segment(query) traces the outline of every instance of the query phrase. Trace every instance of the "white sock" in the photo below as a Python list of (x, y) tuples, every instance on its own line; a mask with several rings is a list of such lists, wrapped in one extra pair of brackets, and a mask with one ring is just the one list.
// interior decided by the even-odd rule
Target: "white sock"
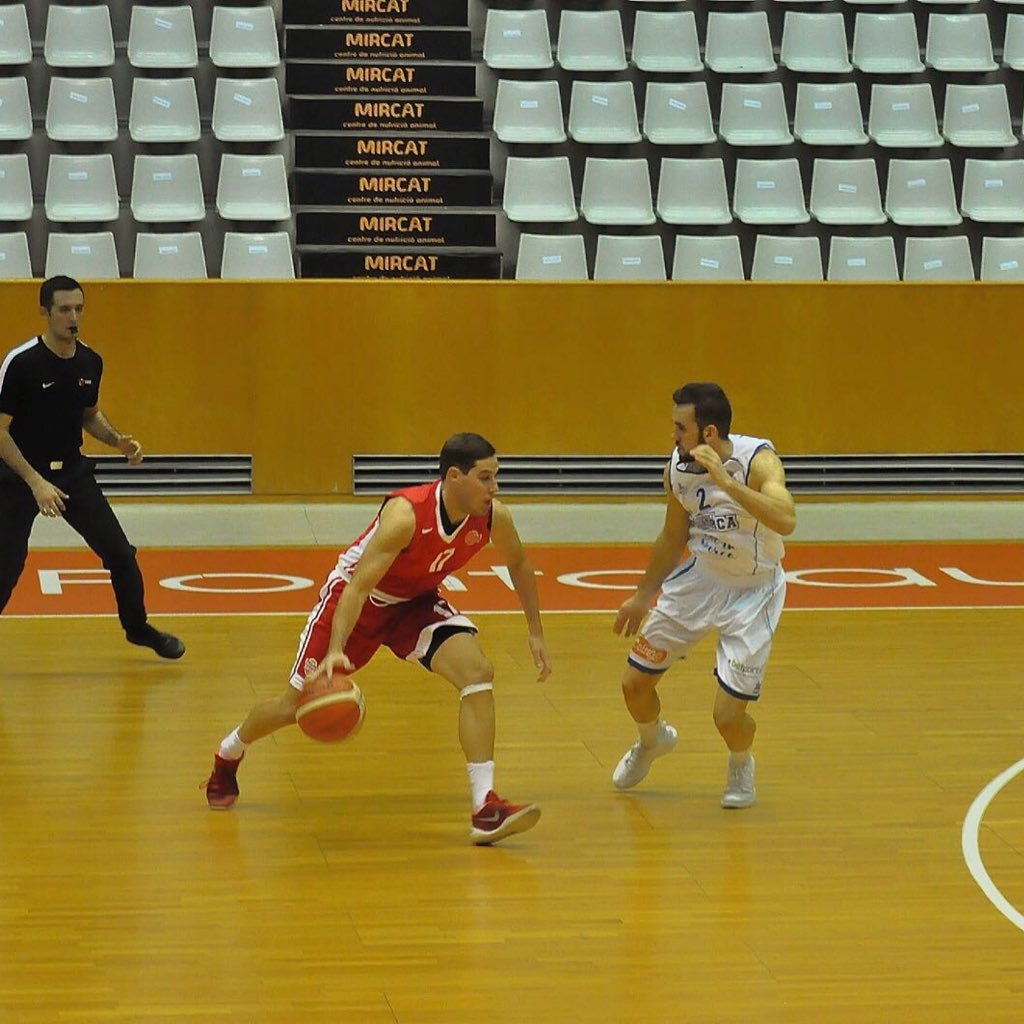
[(661, 720), (660, 717), (654, 721), (649, 723), (636, 723), (641, 743), (645, 747), (653, 747), (656, 743), (659, 737), (661, 729)]
[(494, 787), (495, 761), (491, 760), (478, 763), (467, 762), (467, 769), (469, 776), (472, 794), (471, 798), (474, 812), (480, 809), (485, 802), (487, 795)]
[(730, 752), (729, 761), (731, 767), (739, 768), (745, 765), (750, 757), (750, 753), (749, 749), (747, 751), (737, 752)]
[(219, 748), (218, 753), (222, 758), (230, 760), (237, 760), (241, 758), (247, 748), (248, 744), (244, 743), (240, 738), (238, 728), (237, 728), (222, 740)]

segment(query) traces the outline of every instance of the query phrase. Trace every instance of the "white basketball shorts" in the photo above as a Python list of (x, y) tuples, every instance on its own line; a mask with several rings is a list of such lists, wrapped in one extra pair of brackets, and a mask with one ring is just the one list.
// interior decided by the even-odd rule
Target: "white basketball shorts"
[(690, 647), (712, 630), (719, 631), (716, 672), (719, 683), (726, 692), (740, 699), (754, 701), (759, 698), (773, 637), (783, 609), (786, 589), (785, 575), (780, 568), (764, 583), (750, 587), (738, 587), (702, 567), (698, 559), (691, 559), (666, 580), (656, 604), (645, 621), (627, 660), (629, 664), (642, 672), (660, 675), (675, 660), (686, 657)]

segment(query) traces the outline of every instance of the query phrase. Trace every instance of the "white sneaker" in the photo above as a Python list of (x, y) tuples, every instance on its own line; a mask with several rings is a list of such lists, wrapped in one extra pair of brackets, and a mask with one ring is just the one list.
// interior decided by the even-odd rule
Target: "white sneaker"
[(726, 789), (721, 800), (721, 806), (725, 808), (736, 809), (749, 807), (755, 803), (756, 792), (754, 782), (755, 763), (753, 756), (749, 755), (746, 761), (740, 766), (734, 766), (730, 759)]
[(618, 789), (628, 789), (634, 787), (646, 777), (652, 764), (656, 759), (669, 753), (676, 747), (678, 736), (676, 729), (665, 723), (661, 723), (658, 738), (653, 746), (644, 747), (638, 738), (622, 758), (613, 772), (612, 781)]

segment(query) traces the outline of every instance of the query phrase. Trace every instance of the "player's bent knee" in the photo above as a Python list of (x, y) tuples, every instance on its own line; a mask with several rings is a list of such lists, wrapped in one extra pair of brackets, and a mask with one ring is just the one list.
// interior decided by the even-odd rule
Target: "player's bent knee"
[(654, 691), (661, 677), (660, 674), (645, 674), (638, 673), (627, 676), (622, 683), (623, 695), (640, 697), (648, 695)]
[(494, 667), (486, 657), (481, 654), (478, 658), (473, 659), (471, 663), (462, 667), (458, 674), (458, 683), (460, 690), (466, 687), (484, 684), (489, 685), (493, 683), (495, 672)]
[(485, 693), (489, 693), (493, 691), (493, 681), (484, 681), (467, 685), (460, 688), (459, 693), (460, 701), (477, 694)]
[(104, 567), (112, 573), (130, 572), (135, 571), (138, 567), (135, 547), (129, 547), (110, 554), (103, 561)]
[(494, 668), (487, 658), (481, 655), (478, 659), (474, 659), (471, 664), (464, 666), (456, 683), (462, 696), (470, 695), (474, 692), (483, 692), (493, 688)]

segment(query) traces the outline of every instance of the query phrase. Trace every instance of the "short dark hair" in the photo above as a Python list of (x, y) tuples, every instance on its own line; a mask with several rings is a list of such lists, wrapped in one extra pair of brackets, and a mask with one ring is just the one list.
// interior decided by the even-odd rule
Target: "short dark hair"
[(78, 290), (84, 292), (80, 283), (71, 277), (64, 275), (58, 275), (45, 280), (40, 287), (39, 300), (40, 307), (50, 310), (53, 305), (55, 293), (59, 291), (71, 291)]
[(454, 467), (467, 474), (479, 460), (493, 457), (496, 453), (495, 448), (481, 435), (474, 433), (456, 433), (447, 440), (441, 450), (439, 460), (440, 476), (444, 480), (449, 469)]
[(711, 382), (693, 382), (678, 388), (673, 394), (673, 400), (676, 405), (694, 405), (694, 417), (701, 432), (709, 425), (715, 425), (722, 440), (728, 440), (731, 426), (731, 405), (723, 389), (718, 384)]

